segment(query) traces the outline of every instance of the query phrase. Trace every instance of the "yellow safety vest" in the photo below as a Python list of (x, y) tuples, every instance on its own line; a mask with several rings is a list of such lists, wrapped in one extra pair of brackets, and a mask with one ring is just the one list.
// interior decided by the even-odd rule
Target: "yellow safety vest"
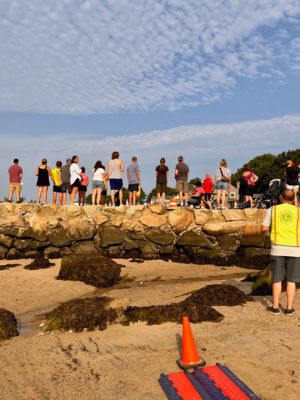
[(271, 237), (271, 241), (273, 245), (291, 246), (293, 247), (300, 246), (300, 208), (290, 204), (285, 203), (272, 207)]

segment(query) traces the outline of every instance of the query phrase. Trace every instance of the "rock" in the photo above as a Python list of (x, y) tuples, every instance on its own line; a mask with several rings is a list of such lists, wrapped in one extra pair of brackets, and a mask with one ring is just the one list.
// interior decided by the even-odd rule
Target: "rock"
[(71, 219), (79, 217), (82, 215), (83, 217), (85, 213), (82, 208), (77, 206), (78, 205), (68, 205), (59, 207), (58, 208), (55, 214), (57, 218), (59, 218), (64, 221), (68, 221)]
[(258, 220), (261, 222), (262, 222), (266, 214), (267, 209), (261, 209), (253, 208), (255, 209), (247, 208), (244, 211), (246, 219), (249, 221), (253, 221)]
[(215, 223), (220, 222), (225, 222), (225, 219), (223, 215), (221, 210), (211, 210), (213, 211), (209, 211), (209, 219), (208, 221), (209, 223), (213, 222)]
[(162, 215), (151, 213), (147, 214), (143, 214), (140, 218), (139, 221), (144, 225), (147, 227), (156, 228), (158, 228), (166, 224), (167, 223), (167, 219), (166, 215)]
[(252, 287), (251, 295), (264, 295), (262, 296), (272, 295), (272, 282), (270, 266), (264, 269), (264, 270), (257, 274), (254, 280)]
[(39, 253), (37, 250), (28, 250), (30, 251), (25, 251), (27, 252), (23, 253), (23, 257), (26, 259), (36, 259), (34, 258), (38, 257)]
[(162, 215), (163, 213), (164, 215), (167, 211), (166, 207), (160, 204), (155, 204), (157, 205), (149, 205), (149, 208), (151, 212)]
[(62, 225), (70, 238), (77, 241), (83, 240), (87, 240), (92, 239), (96, 232), (96, 227), (86, 219), (83, 217), (77, 217), (63, 223)]
[(72, 243), (72, 239), (68, 236), (68, 232), (61, 226), (59, 226), (59, 227), (52, 230), (48, 236), (49, 241), (53, 246), (57, 247), (61, 247), (66, 246)]
[(173, 245), (169, 245), (167, 246), (161, 246), (159, 250), (159, 254), (164, 255), (172, 255), (174, 251), (174, 247)]
[(168, 245), (173, 244), (174, 240), (175, 237), (173, 233), (167, 232), (159, 229), (156, 229), (148, 231), (145, 233), (145, 237), (152, 242), (157, 244), (165, 246)]
[(48, 246), (44, 251), (44, 256), (51, 259), (60, 258), (60, 253), (61, 249), (58, 247)]
[(139, 243), (136, 242), (126, 238), (124, 244), (124, 249), (128, 251), (133, 249), (137, 249), (140, 248)]
[(14, 240), (12, 237), (2, 234), (0, 234), (0, 245), (5, 247), (8, 248), (12, 247), (12, 244)]
[(248, 247), (246, 246), (253, 247), (264, 247), (265, 245), (265, 237), (264, 233), (260, 232), (261, 233), (251, 234), (243, 234), (240, 240), (240, 245), (243, 247)]
[(46, 241), (42, 241), (32, 240), (30, 243), (30, 248), (34, 250), (36, 250), (44, 248), (48, 246), (49, 246), (50, 242)]
[(120, 227), (122, 225), (124, 218), (124, 216), (125, 215), (117, 213), (119, 214), (112, 214), (111, 217), (111, 224), (116, 227)]
[(203, 225), (207, 222), (208, 222), (211, 212), (209, 210), (205, 210), (197, 209), (195, 210), (194, 211), (195, 219), (195, 223), (198, 225)]
[(226, 222), (233, 221), (246, 220), (246, 216), (245, 215), (244, 210), (234, 209), (228, 209), (226, 210), (222, 210), (221, 212), (224, 217)]
[(28, 250), (31, 246), (31, 242), (30, 240), (20, 239), (15, 239), (13, 243), (13, 245), (16, 249), (20, 251), (24, 251)]
[(86, 255), (92, 254), (96, 254), (100, 252), (98, 251), (100, 250), (96, 249), (94, 241), (84, 241), (77, 243), (72, 246), (71, 245), (71, 250), (76, 254), (80, 254), (78, 255), (84, 254), (88, 254)]
[(122, 257), (122, 256), (124, 252), (120, 246), (110, 246), (107, 251), (109, 256), (113, 258), (118, 258)]
[(150, 242), (145, 242), (140, 244), (140, 249), (143, 255), (147, 257), (155, 257), (159, 252), (159, 247)]
[(196, 232), (192, 231), (189, 231), (185, 232), (177, 239), (176, 244), (182, 246), (197, 246), (203, 248), (209, 248), (207, 249), (213, 248), (213, 245), (207, 238), (203, 233), (197, 234)]
[(95, 225), (99, 226), (105, 224), (109, 219), (106, 215), (102, 214), (98, 214), (93, 217), (93, 222), (94, 220)]
[(83, 256), (77, 255), (75, 256), (67, 256), (63, 257), (60, 270), (57, 279), (68, 280), (77, 280), (96, 287), (109, 287), (119, 280), (121, 269), (120, 265), (108, 258), (98, 255)]
[(94, 206), (83, 207), (85, 208), (83, 209), (84, 213), (89, 219), (93, 220), (98, 216), (105, 215), (100, 211), (104, 208), (100, 205), (98, 206), (96, 205)]
[(17, 321), (14, 314), (11, 312), (3, 308), (0, 308), (0, 341), (8, 339), (19, 335), (17, 328)]
[(102, 228), (99, 232), (100, 237), (101, 247), (107, 247), (113, 245), (121, 244), (124, 242), (125, 238), (125, 233), (123, 230), (112, 227), (108, 227), (106, 228)]
[(223, 250), (224, 250), (236, 251), (240, 244), (240, 242), (237, 235), (227, 235), (225, 236), (217, 236), (217, 239), (220, 246)]
[(239, 233), (241, 232), (246, 222), (242, 221), (232, 221), (230, 222), (217, 222), (215, 223), (211, 222), (207, 223), (203, 226), (202, 230), (210, 235), (214, 235), (215, 236), (228, 234)]
[(8, 252), (6, 256), (6, 257), (8, 260), (11, 259), (19, 259), (21, 257), (21, 253), (16, 249), (15, 248), (11, 248)]
[(245, 257), (252, 257), (269, 256), (270, 254), (270, 249), (262, 248), (258, 247), (247, 247), (243, 249), (242, 252)]
[(122, 222), (122, 226), (124, 230), (131, 231), (141, 231), (144, 229), (142, 225), (139, 223), (139, 219), (134, 217), (128, 218), (124, 218)]
[(6, 247), (2, 246), (0, 246), (0, 259), (5, 259), (8, 251)]
[(194, 218), (194, 214), (192, 210), (187, 210), (179, 208), (171, 211), (168, 214), (168, 218), (169, 222), (173, 229), (176, 234), (180, 233), (186, 230), (191, 227), (194, 227), (195, 223)]

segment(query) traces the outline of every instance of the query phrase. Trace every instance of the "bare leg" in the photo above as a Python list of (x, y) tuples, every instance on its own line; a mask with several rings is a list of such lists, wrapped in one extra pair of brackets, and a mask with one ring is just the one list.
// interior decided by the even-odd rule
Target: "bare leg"
[(96, 197), (97, 189), (92, 189), (92, 205), (95, 205), (95, 201)]
[(82, 204), (84, 207), (86, 200), (86, 193), (84, 192), (82, 192)]
[(75, 197), (77, 192), (78, 192), (78, 188), (77, 187), (73, 187), (72, 190), (70, 197), (70, 204), (74, 204)]
[(225, 207), (225, 201), (226, 191), (224, 190), (222, 190), (222, 206)]
[(280, 282), (275, 282), (277, 283), (273, 283), (272, 286), (273, 304), (273, 308), (279, 308), (279, 301), (282, 288), (282, 283)]
[(111, 201), (112, 205), (115, 205), (115, 199), (114, 198), (115, 190), (111, 190)]
[(47, 198), (48, 186), (44, 186), (43, 189), (43, 191), (44, 203), (47, 204)]
[(9, 189), (8, 200), (11, 201), (12, 201), (13, 196), (14, 192), (14, 189)]
[(180, 204), (181, 206), (183, 203), (183, 193), (181, 192), (179, 192)]
[(101, 201), (101, 197), (102, 189), (97, 189), (97, 205), (100, 205)]
[(186, 191), (185, 196), (185, 203), (187, 206), (188, 202), (188, 194)]
[(133, 201), (132, 199), (133, 205), (136, 205), (136, 193), (138, 192), (134, 191), (132, 194)]
[(55, 192), (53, 192), (53, 205), (56, 205), (57, 197), (57, 193)]
[(16, 191), (16, 201), (19, 202), (20, 200), (20, 192), (21, 192), (20, 188), (17, 188)]
[(157, 193), (157, 198), (159, 204), (161, 199), (161, 194), (159, 193)]
[(293, 303), (295, 295), (296, 289), (296, 284), (293, 282), (287, 282), (286, 292), (287, 300), (287, 309), (292, 309), (293, 307)]
[(65, 192), (63, 193), (62, 194), (62, 204), (66, 205), (67, 203), (67, 193)]
[(162, 202), (164, 205), (165, 201), (165, 193), (162, 193)]
[(297, 190), (294, 190), (295, 195), (294, 202), (295, 206), (298, 206), (298, 201)]
[(59, 198), (59, 204), (62, 205), (63, 203), (63, 195), (64, 194), (60, 193)]
[(132, 205), (133, 193), (131, 192), (129, 192), (129, 205)]
[(217, 190), (217, 207), (220, 207), (220, 200), (221, 194), (221, 190)]
[(38, 189), (37, 198), (37, 202), (40, 203), (41, 199), (41, 198), (43, 187), (39, 186)]
[(119, 192), (119, 195), (120, 205), (122, 205), (123, 194), (122, 187)]

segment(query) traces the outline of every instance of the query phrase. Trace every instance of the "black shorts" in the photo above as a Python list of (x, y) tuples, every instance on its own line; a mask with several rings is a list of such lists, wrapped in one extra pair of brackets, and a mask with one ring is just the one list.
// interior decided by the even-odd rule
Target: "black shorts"
[(246, 192), (247, 197), (248, 196), (251, 196), (252, 197), (254, 193), (255, 189), (255, 186), (253, 185), (248, 185)]
[(79, 188), (80, 186), (80, 179), (78, 178), (73, 182), (75, 183), (71, 184), (71, 187), (75, 187)]
[(60, 186), (54, 185), (53, 188), (53, 192), (58, 193), (62, 193), (62, 187)]
[(139, 185), (137, 184), (129, 184), (128, 189), (129, 192), (138, 192), (139, 188)]
[(68, 183), (62, 183), (61, 188), (62, 193), (67, 193), (67, 191), (70, 195), (72, 190), (72, 189), (70, 184)]
[(85, 185), (80, 185), (79, 187), (79, 191), (82, 192), (87, 192), (87, 186)]
[(271, 265), (272, 283), (282, 282), (286, 276), (287, 282), (300, 282), (300, 257), (295, 257), (275, 256), (271, 256), (271, 260), (270, 267)]

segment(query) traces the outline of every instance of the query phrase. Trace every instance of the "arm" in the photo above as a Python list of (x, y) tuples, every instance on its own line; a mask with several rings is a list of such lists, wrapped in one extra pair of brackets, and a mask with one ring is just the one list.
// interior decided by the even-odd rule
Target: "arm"
[(261, 231), (266, 233), (270, 231), (271, 222), (272, 214), (272, 208), (269, 208), (267, 211), (267, 213), (262, 223), (261, 230)]
[(122, 161), (120, 159), (120, 164), (119, 165), (121, 173), (122, 172), (124, 171), (124, 166)]
[(137, 171), (138, 184), (140, 185), (140, 170)]
[(47, 166), (48, 173), (50, 178), (53, 179), (51, 170), (49, 166)]
[(38, 172), (39, 168), (37, 167), (35, 170), (35, 176), (38, 176)]
[(22, 180), (23, 176), (23, 170), (21, 167), (20, 172), (20, 180)]

